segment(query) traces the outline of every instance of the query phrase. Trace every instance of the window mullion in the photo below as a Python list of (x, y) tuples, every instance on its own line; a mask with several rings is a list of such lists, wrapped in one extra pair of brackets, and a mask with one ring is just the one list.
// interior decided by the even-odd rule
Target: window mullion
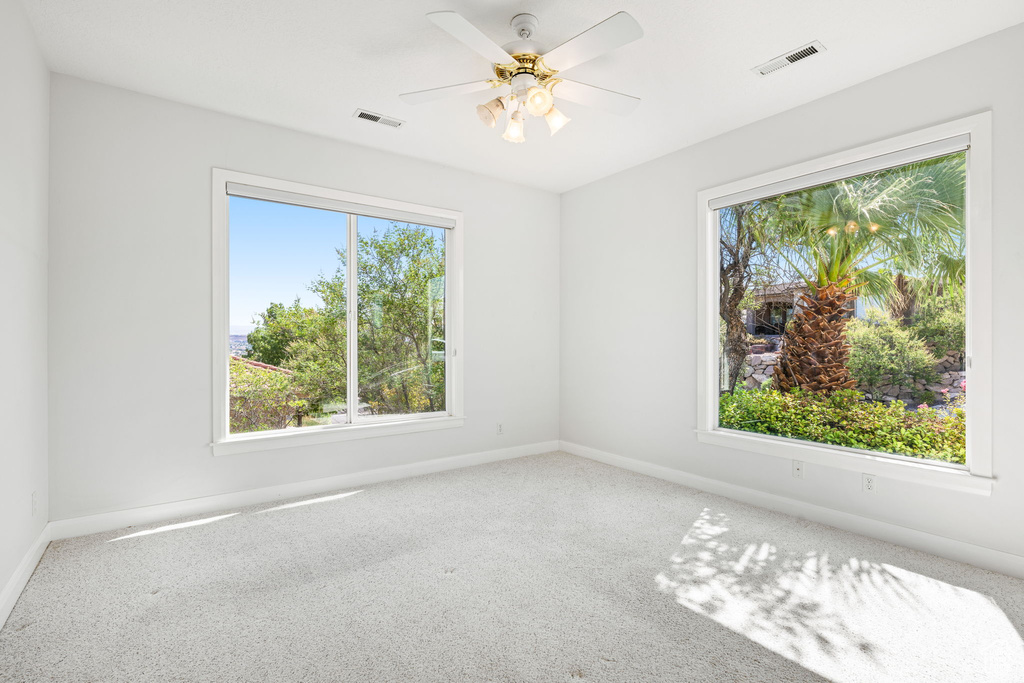
[(358, 263), (357, 244), (358, 216), (349, 213), (347, 228), (346, 298), (347, 308), (346, 330), (347, 348), (347, 377), (346, 422), (350, 424), (356, 421), (358, 413), (358, 304), (357, 275)]

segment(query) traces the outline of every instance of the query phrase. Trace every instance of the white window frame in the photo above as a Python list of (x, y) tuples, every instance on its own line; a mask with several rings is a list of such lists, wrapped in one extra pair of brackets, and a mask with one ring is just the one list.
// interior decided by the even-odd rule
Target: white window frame
[[(994, 478), (992, 440), (992, 229), (992, 133), (991, 112), (986, 112), (698, 192), (697, 201), (698, 253), (698, 336), (697, 437), (700, 442), (901, 480), (989, 496)], [(967, 451), (966, 466), (720, 428), (718, 424), (719, 371), (719, 241), (718, 208), (821, 184), (936, 156), (963, 144), (964, 138), (969, 146), (967, 157), (967, 292), (966, 365), (968, 371), (970, 405), (967, 414)]]
[[(463, 217), (462, 212), (223, 169), (213, 168), (212, 173), (212, 355), (213, 431), (211, 445), (214, 456), (458, 427), (464, 425), (463, 386)], [(363, 418), (349, 424), (313, 426), (294, 429), (230, 434), (229, 387), (229, 276), (230, 272), (229, 227), (229, 183), (232, 187), (232, 195), (279, 199), (296, 205), (345, 211), (348, 215), (348, 253), (354, 255), (346, 272), (350, 279), (355, 277), (354, 226), (358, 215), (421, 223), (446, 228), (445, 316), (446, 410), (441, 412), (406, 415), (377, 416), (371, 420)], [(352, 302), (347, 323), (350, 329), (355, 329), (357, 303)], [(357, 378), (355, 363), (350, 361), (348, 382), (354, 389)], [(357, 335), (350, 334), (348, 355), (354, 358)]]

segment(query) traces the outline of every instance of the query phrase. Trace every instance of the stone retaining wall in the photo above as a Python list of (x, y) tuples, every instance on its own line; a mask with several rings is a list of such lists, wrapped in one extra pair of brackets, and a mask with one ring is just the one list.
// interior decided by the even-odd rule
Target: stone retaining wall
[[(949, 397), (955, 397), (962, 392), (961, 383), (966, 380), (966, 371), (960, 370), (961, 365), (958, 355), (949, 354), (936, 365), (935, 370), (939, 377), (937, 383), (927, 384), (922, 381), (917, 382), (915, 387), (900, 387), (883, 384), (879, 387), (883, 400), (901, 400), (909, 404), (917, 404), (920, 392), (931, 391), (935, 396), (935, 403), (942, 403), (942, 393), (945, 388)], [(754, 354), (746, 356), (744, 370), (744, 381), (746, 389), (757, 389), (763, 384), (771, 381), (776, 370), (779, 353)], [(863, 387), (858, 388), (865, 391)]]

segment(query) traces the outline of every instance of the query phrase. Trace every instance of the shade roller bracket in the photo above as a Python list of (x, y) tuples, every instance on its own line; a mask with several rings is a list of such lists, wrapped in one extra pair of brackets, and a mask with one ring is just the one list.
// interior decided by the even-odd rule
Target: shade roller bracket
[(233, 182), (226, 182), (226, 194), (231, 196), (334, 211), (347, 214), (377, 218), (438, 228), (453, 229), (457, 222), (452, 217), (392, 209), (362, 203), (267, 188)]

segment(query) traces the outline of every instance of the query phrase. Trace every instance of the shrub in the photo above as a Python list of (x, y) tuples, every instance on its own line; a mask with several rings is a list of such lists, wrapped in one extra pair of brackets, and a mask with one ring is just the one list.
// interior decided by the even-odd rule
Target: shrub
[(936, 394), (930, 390), (921, 390), (914, 393), (915, 398), (920, 404), (929, 405), (936, 403), (937, 399)]
[(726, 428), (792, 438), (827, 444), (964, 464), (966, 453), (966, 427), (964, 410), (954, 408), (948, 411), (926, 408), (911, 413), (902, 402), (895, 401), (887, 405), (864, 400), (862, 392), (846, 390), (827, 396), (795, 392), (784, 394), (772, 388), (752, 391), (740, 391), (720, 397), (719, 425)]
[(954, 353), (962, 356), (965, 348), (966, 301), (964, 290), (959, 290), (943, 296), (925, 298), (918, 306), (911, 323), (912, 328), (919, 337), (932, 345), (936, 354), (941, 357)]
[(230, 432), (235, 433), (282, 429), (293, 422), (304, 403), (296, 394), (291, 376), (284, 372), (257, 367), (233, 357), (230, 362)]
[(877, 309), (869, 309), (866, 319), (851, 320), (846, 330), (850, 351), (848, 366), (854, 378), (875, 398), (880, 397), (879, 387), (886, 385), (905, 387), (913, 386), (916, 381), (934, 382), (938, 379), (934, 369), (938, 359), (929, 351), (925, 342), (910, 329), (901, 325)]

